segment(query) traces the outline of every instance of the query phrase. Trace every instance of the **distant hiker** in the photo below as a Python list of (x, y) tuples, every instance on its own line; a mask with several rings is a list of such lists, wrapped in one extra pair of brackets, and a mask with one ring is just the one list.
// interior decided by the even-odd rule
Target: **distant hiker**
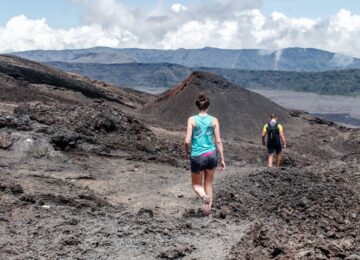
[(212, 183), (216, 168), (218, 164), (217, 151), (220, 158), (220, 164), (223, 171), (226, 167), (223, 152), (223, 147), (220, 135), (220, 128), (218, 119), (207, 114), (208, 108), (210, 104), (209, 98), (203, 94), (200, 94), (196, 100), (195, 104), (198, 109), (198, 115), (192, 116), (188, 119), (187, 126), (187, 131), (185, 141), (185, 145), (186, 159), (190, 158), (192, 177), (192, 185), (195, 192), (204, 201), (203, 211), (205, 215), (210, 215), (213, 199), (213, 190)]
[[(284, 134), (283, 127), (280, 123), (277, 122), (278, 118), (276, 114), (271, 114), (270, 118), (270, 122), (264, 125), (262, 132), (262, 142), (264, 146), (267, 146), (268, 151), (269, 155), (268, 160), (268, 166), (271, 167), (273, 166), (274, 155), (275, 151), (277, 155), (276, 160), (276, 166), (279, 167), (281, 162), (281, 157), (282, 147), (286, 149), (286, 142)], [(267, 136), (267, 140), (265, 143), (266, 135)]]

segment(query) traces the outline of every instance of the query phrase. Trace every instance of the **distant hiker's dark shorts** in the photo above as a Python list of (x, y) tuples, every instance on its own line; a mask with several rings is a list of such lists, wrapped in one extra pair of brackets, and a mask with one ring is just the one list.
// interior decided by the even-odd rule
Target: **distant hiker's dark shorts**
[(204, 170), (208, 169), (212, 169), (216, 168), (218, 164), (216, 152), (214, 152), (210, 155), (204, 156), (191, 156), (190, 158), (191, 168), (191, 172), (195, 173), (199, 173)]
[(273, 144), (268, 143), (267, 145), (268, 151), (269, 154), (273, 154), (275, 151), (277, 154), (281, 153), (282, 149), (282, 146), (280, 142)]

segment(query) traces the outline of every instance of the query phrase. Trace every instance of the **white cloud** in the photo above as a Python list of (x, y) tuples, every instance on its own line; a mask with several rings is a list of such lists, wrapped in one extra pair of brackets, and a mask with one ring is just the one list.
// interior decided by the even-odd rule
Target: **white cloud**
[(174, 3), (171, 7), (171, 10), (176, 13), (179, 13), (187, 10), (187, 7), (183, 5), (182, 5), (179, 3), (175, 4)]
[(180, 27), (178, 30), (167, 33), (164, 38), (160, 44), (167, 49), (174, 48), (176, 46), (182, 46), (182, 48), (196, 48), (201, 45), (205, 44), (206, 47), (208, 43), (212, 42), (214, 43), (220, 39), (218, 31), (220, 26), (218, 22), (209, 20), (204, 22), (194, 21), (190, 21)]
[[(94, 46), (156, 48), (201, 48), (205, 46), (236, 49), (243, 48), (252, 48), (274, 50), (290, 47), (309, 47), (323, 49), (350, 56), (360, 57), (360, 15), (353, 14), (349, 11), (342, 10), (330, 17), (321, 19), (299, 18), (292, 18), (278, 12), (265, 16), (260, 12), (261, 0), (226, 0), (194, 1), (186, 7), (178, 3), (168, 7), (164, 1), (159, 1), (157, 5), (150, 9), (138, 8), (131, 8), (119, 1), (113, 0), (71, 0), (84, 7), (85, 13), (83, 19), (85, 26), (74, 27), (68, 30), (55, 29), (48, 26), (45, 19), (31, 20), (22, 15), (14, 17), (6, 24), (0, 28), (0, 52), (39, 49), (85, 48)], [(347, 62), (345, 58), (336, 58), (335, 62)]]
[(87, 48), (95, 46), (104, 46), (111, 47), (126, 46), (130, 47), (137, 43), (137, 38), (131, 32), (118, 28), (114, 28), (110, 30), (104, 30), (100, 25), (92, 25), (73, 28), (67, 30), (53, 29), (48, 26), (45, 19), (35, 20), (31, 20), (22, 15), (14, 17), (8, 21), (5, 27), (0, 29), (0, 51), (4, 52), (29, 50), (36, 49), (54, 49), (77, 48)]

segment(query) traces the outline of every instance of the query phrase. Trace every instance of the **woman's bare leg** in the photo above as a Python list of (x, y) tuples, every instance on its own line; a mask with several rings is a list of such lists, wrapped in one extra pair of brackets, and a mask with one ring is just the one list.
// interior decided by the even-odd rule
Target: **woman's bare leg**
[(192, 185), (193, 189), (198, 196), (202, 198), (203, 197), (207, 194), (206, 193), (203, 184), (203, 178), (204, 172), (199, 172), (201, 173), (192, 173)]
[(271, 168), (273, 165), (274, 154), (269, 154), (268, 161), (268, 166)]
[(277, 153), (276, 166), (279, 167), (280, 167), (282, 156), (282, 155), (280, 152), (278, 155)]
[(210, 197), (210, 203), (209, 205), (211, 209), (213, 198), (213, 180), (215, 172), (215, 169), (207, 169), (206, 171), (205, 169), (204, 181), (204, 185), (206, 194)]

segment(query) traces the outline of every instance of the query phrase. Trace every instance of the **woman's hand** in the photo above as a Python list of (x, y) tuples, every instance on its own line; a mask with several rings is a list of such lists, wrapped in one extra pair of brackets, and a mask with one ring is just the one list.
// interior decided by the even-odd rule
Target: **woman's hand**
[(221, 170), (224, 171), (225, 171), (226, 167), (225, 161), (223, 159), (220, 163), (221, 167)]
[(185, 143), (185, 156), (186, 160), (188, 160), (190, 159), (191, 143), (192, 135), (194, 124), (194, 122), (193, 117), (189, 117), (187, 125), (187, 130), (184, 145)]

